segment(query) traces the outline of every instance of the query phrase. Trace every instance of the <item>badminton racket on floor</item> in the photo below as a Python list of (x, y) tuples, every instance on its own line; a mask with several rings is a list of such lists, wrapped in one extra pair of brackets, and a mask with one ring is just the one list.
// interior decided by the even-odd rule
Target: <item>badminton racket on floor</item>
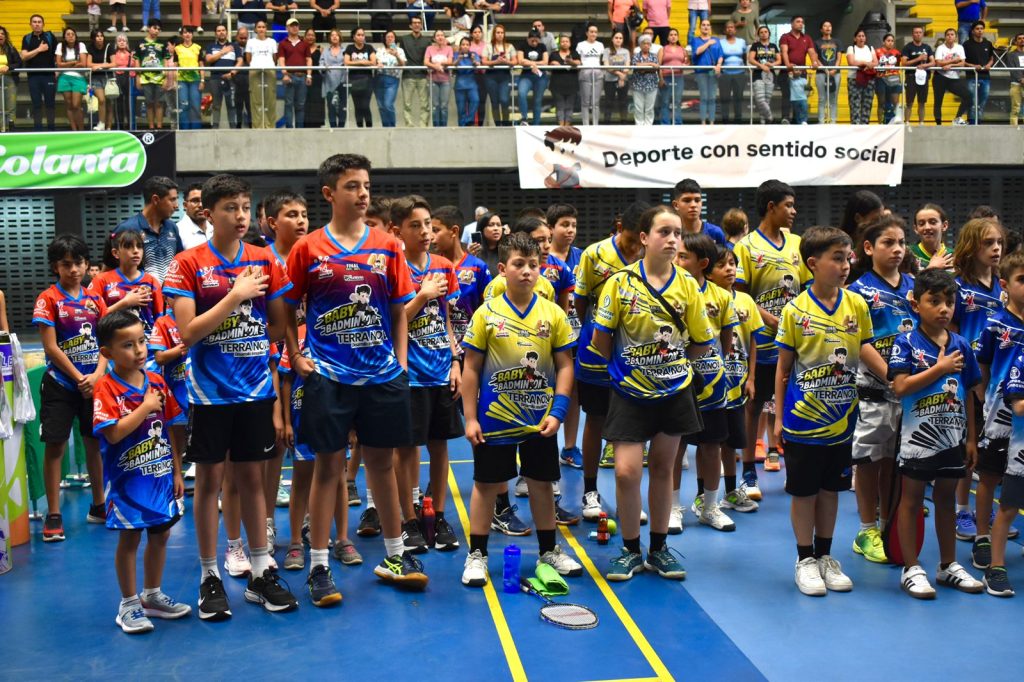
[(599, 622), (597, 614), (589, 608), (578, 604), (566, 603), (556, 603), (536, 590), (526, 579), (521, 578), (520, 583), (522, 591), (536, 596), (546, 603), (539, 611), (540, 618), (544, 621), (566, 629), (577, 630), (582, 630), (595, 628)]

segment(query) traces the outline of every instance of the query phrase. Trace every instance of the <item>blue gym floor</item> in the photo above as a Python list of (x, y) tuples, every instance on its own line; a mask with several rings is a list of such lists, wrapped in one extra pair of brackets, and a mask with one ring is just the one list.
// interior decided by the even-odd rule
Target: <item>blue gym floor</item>
[[(498, 578), (498, 591), (466, 588), (460, 582), (465, 551), (425, 554), (424, 563), (431, 582), (425, 593), (403, 593), (376, 581), (371, 566), (382, 558), (382, 540), (352, 537), (367, 562), (357, 568), (331, 563), (345, 602), (337, 609), (313, 608), (303, 590), (306, 571), (281, 572), (301, 601), (296, 612), (273, 615), (243, 600), (244, 582), (224, 576), (235, 617), (226, 622), (156, 621), (155, 633), (128, 637), (113, 623), (119, 598), (112, 560), (117, 534), (85, 522), (89, 491), (67, 491), (63, 510), (68, 541), (44, 546), (34, 521), (32, 542), (13, 550), (14, 571), (0, 577), (0, 619), (3, 623), (0, 679), (147, 677), (259, 678), (321, 672), (332, 678), (381, 679), (412, 675), (462, 680), (827, 679), (863, 679), (880, 673), (889, 679), (958, 679), (983, 673), (986, 680), (1020, 679), (1017, 651), (1022, 597), (1005, 600), (940, 588), (935, 602), (918, 602), (900, 592), (898, 568), (869, 564), (849, 549), (858, 525), (853, 493), (842, 495), (834, 553), (856, 584), (853, 593), (814, 598), (800, 595), (793, 582), (794, 547), (783, 486), (784, 472), (760, 475), (765, 498), (757, 514), (732, 513), (738, 531), (726, 534), (699, 526), (688, 511), (685, 532), (668, 540), (683, 556), (688, 578), (674, 583), (644, 572), (625, 584), (610, 585), (601, 577), (610, 558), (619, 552), (617, 537), (606, 547), (586, 539), (593, 525), (582, 524), (560, 533), (559, 542), (585, 565), (584, 577), (570, 580), (570, 600), (591, 606), (600, 616), (600, 625), (591, 631), (565, 631), (539, 621), (536, 597), (500, 592), (501, 554), (508, 537), (491, 534), (491, 573)], [(199, 570), (191, 515), (173, 529), (162, 589), (195, 606)], [(458, 486), (446, 510), (464, 546), (472, 471), (468, 444), (452, 441), (452, 479)], [(564, 506), (578, 505), (582, 490), (581, 471), (563, 468)], [(1012, 541), (1007, 553), (1011, 579), (1024, 588), (1024, 566), (1019, 543)], [(930, 522), (921, 562), (932, 575), (938, 557)], [(283, 561), (288, 510), (277, 509), (278, 561)], [(605, 500), (614, 503), (614, 472), (602, 469), (598, 484)], [(536, 540), (532, 537), (513, 539), (524, 548), (524, 566), (535, 560)], [(959, 561), (969, 567), (969, 543), (957, 543)], [(693, 494), (694, 473), (685, 472), (683, 488)], [(529, 503), (519, 499), (519, 515), (529, 523)], [(352, 507), (349, 525), (354, 529), (363, 507)]]

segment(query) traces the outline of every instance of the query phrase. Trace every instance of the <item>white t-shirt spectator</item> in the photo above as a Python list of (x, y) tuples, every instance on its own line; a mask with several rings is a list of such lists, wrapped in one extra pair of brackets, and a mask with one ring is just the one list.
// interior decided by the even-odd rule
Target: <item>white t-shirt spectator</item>
[[(850, 45), (847, 50), (847, 59), (849, 64), (851, 60), (855, 60), (859, 63), (870, 63), (875, 53), (874, 49), (867, 45), (860, 47), (854, 45)], [(850, 70), (847, 76), (851, 79), (855, 78), (856, 71)]]
[(207, 242), (212, 235), (212, 224), (208, 223), (205, 229), (201, 228), (186, 214), (182, 218), (177, 224), (179, 236), (185, 249), (189, 249)]
[(274, 69), (276, 65), (275, 60), (278, 50), (278, 45), (276, 40), (272, 38), (268, 38), (261, 40), (254, 37), (250, 37), (246, 46), (246, 54), (252, 54), (250, 67), (254, 69)]
[[(950, 49), (944, 42), (935, 49), (935, 58), (936, 62), (948, 59), (952, 56), (956, 56), (961, 60), (965, 60), (965, 52), (962, 44), (955, 44)], [(963, 72), (951, 69), (945, 70), (940, 69), (935, 72), (949, 79), (958, 79), (963, 76)]]
[(576, 51), (580, 58), (582, 67), (599, 67), (601, 64), (601, 59), (604, 53), (605, 47), (599, 40), (592, 43), (587, 41), (582, 41), (576, 45)]

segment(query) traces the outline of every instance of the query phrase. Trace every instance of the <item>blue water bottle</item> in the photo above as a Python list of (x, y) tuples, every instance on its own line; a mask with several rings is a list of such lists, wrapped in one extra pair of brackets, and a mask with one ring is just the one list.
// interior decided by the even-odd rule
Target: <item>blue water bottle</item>
[(520, 590), (520, 574), (521, 552), (520, 548), (513, 544), (507, 546), (504, 551), (503, 585), (505, 593), (518, 593)]

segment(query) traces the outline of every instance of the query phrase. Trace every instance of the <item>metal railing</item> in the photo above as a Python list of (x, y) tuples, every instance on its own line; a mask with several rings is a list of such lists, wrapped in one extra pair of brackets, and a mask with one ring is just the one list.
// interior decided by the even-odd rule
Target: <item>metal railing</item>
[[(422, 20), (425, 32), (433, 19), (442, 19), (447, 16), (443, 9), (431, 9), (423, 7), (409, 7), (402, 9), (336, 9), (332, 12), (334, 16), (355, 16), (356, 26), (362, 26), (362, 20), (364, 16), (372, 17), (376, 15), (390, 15), (419, 16)], [(228, 7), (223, 10), (226, 17), (226, 25), (229, 35), (233, 35), (232, 15), (251, 14), (271, 14), (272, 10), (261, 11), (257, 10), (232, 8)], [(485, 37), (489, 34), (489, 26), (491, 14), (491, 10), (466, 10), (466, 15), (473, 17), (480, 14)], [(314, 16), (320, 12), (315, 9), (290, 9), (285, 11), (290, 18), (300, 19), (305, 15)], [(365, 28), (374, 31), (396, 30), (390, 27), (386, 29), (370, 26)], [(320, 33), (327, 33), (329, 30), (316, 31)], [(405, 33), (409, 31), (396, 31), (396, 33)], [(268, 21), (268, 28), (272, 25)], [(313, 27), (311, 24), (305, 28)]]

